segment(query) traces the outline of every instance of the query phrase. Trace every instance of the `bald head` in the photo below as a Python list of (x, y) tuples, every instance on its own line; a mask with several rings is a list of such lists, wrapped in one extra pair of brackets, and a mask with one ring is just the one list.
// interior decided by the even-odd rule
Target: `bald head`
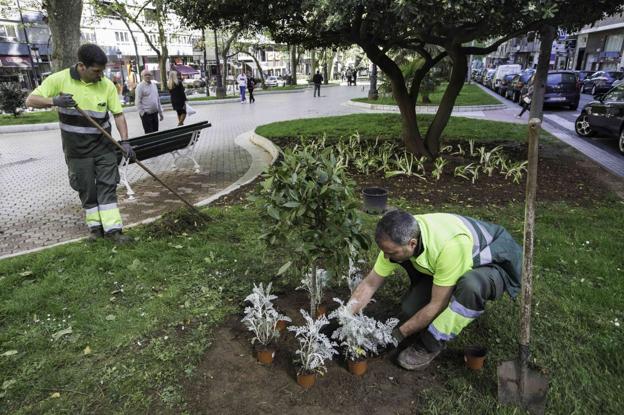
[(141, 76), (144, 77), (146, 75), (152, 76), (152, 75), (151, 71), (147, 69), (143, 69), (141, 72)]

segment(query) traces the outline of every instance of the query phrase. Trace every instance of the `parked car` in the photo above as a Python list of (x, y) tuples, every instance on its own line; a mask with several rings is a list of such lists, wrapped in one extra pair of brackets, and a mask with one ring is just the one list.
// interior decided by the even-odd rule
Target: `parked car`
[(598, 71), (583, 81), (582, 92), (586, 92), (590, 91), (591, 94), (594, 95), (605, 92), (612, 88), (614, 82), (623, 78), (624, 74), (623, 72), (609, 71)]
[(610, 89), (605, 95), (600, 95), (598, 100), (591, 102), (584, 107), (575, 123), (575, 130), (578, 135), (582, 137), (589, 137), (598, 134), (603, 134), (612, 137), (618, 137), (618, 143), (619, 151), (624, 155), (624, 85)]
[[(551, 71), (548, 73), (544, 99), (544, 105), (568, 106), (571, 110), (576, 110), (578, 107), (580, 99), (580, 92), (578, 88), (578, 79), (576, 73), (573, 71), (568, 71), (563, 70), (559, 71)], [(530, 79), (529, 83), (533, 81)]]
[(198, 88), (203, 87), (207, 84), (203, 78), (186, 78), (182, 81), (185, 88)]
[(511, 82), (514, 77), (518, 76), (518, 74), (509, 74), (504, 76), (499, 85), (498, 89), (498, 93), (503, 96), (507, 98), (507, 90), (511, 90)]
[(275, 76), (269, 76), (265, 78), (265, 85), (267, 86), (274, 87), (279, 86), (283, 86), (287, 83), (281, 77)]
[(496, 70), (494, 69), (488, 69), (483, 78), (483, 85), (489, 88), (492, 88), (492, 77), (493, 77)]
[(502, 81), (505, 75), (513, 74), (517, 74), (521, 72), (522, 68), (519, 64), (511, 64), (507, 65), (499, 65), (496, 69), (491, 82), (491, 88), (497, 92), (499, 92), (500, 88), (500, 84)]
[(528, 87), (528, 83), (531, 78), (535, 72), (535, 69), (524, 69), (521, 73), (516, 75), (511, 82), (511, 87), (507, 89), (508, 98), (515, 102), (520, 102), (521, 96), (527, 92)]

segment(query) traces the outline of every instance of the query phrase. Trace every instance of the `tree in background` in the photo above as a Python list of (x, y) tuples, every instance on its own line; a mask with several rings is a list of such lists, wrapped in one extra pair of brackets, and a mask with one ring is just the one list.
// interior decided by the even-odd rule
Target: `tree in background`
[(51, 32), (52, 46), (51, 65), (54, 72), (67, 68), (76, 63), (78, 49), (80, 45), (80, 31), (82, 16), (83, 4), (83, 0), (44, 0), (43, 7), (48, 16), (48, 24)]

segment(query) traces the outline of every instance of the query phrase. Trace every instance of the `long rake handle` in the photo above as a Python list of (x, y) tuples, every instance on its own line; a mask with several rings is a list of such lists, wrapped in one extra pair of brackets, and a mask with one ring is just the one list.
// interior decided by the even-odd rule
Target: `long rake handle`
[[(172, 193), (179, 199), (183, 202), (191, 209), (201, 215), (201, 212), (193, 205), (173, 189), (165, 183), (151, 171), (151, 170), (138, 160), (135, 159), (135, 163), (148, 173), (150, 175), (158, 182)], [(84, 117), (95, 127), (114, 145), (127, 157), (126, 153), (122, 146), (103, 128), (85, 112), (80, 107), (76, 106), (76, 110)]]
[(533, 260), (534, 238), (535, 212), (535, 204), (537, 188), (538, 145), (541, 122), (540, 118), (533, 118), (529, 120), (528, 147), (528, 161), (526, 191), (525, 218), (523, 249), (522, 282), (520, 320), (520, 336), (519, 340), (520, 352), (520, 362), (522, 366), (526, 368), (529, 358), (529, 345), (530, 341), (532, 294), (533, 286)]

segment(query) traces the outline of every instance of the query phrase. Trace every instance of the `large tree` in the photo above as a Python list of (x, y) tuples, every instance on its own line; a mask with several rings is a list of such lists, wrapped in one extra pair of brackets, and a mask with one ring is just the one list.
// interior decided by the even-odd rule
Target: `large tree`
[(48, 16), (48, 24), (51, 32), (52, 48), (51, 62), (53, 71), (57, 71), (71, 66), (76, 63), (78, 49), (80, 45), (80, 32), (83, 4), (83, 0), (45, 0), (43, 4)]

